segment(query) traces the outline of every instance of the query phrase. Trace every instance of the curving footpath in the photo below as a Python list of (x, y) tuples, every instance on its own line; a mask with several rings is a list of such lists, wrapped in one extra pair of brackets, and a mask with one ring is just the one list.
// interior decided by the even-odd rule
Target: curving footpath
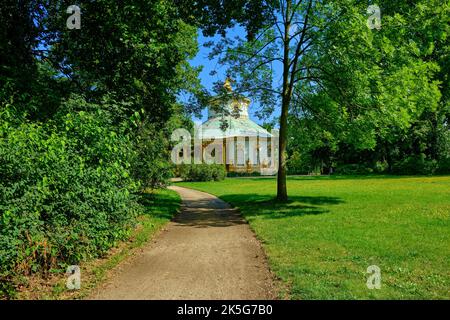
[(154, 240), (139, 254), (116, 270), (107, 282), (96, 289), (89, 299), (275, 299), (275, 293), (272, 276), (267, 265), (266, 259), (260, 244), (239, 212), (223, 201), (207, 193), (172, 185), (171, 189), (179, 193), (182, 199), (181, 211)]

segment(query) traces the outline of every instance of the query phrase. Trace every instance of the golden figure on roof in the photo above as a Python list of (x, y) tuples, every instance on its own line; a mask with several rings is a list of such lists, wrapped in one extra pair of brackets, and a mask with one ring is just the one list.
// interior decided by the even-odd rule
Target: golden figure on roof
[(232, 90), (232, 85), (230, 85), (234, 82), (230, 76), (227, 76), (227, 77), (223, 86), (228, 92), (232, 92), (233, 88)]

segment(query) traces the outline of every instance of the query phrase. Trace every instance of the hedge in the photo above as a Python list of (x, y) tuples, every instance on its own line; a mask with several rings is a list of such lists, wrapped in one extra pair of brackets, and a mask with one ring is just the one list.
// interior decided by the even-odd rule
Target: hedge
[(119, 240), (126, 238), (139, 208), (134, 194), (140, 186), (130, 176), (130, 162), (133, 157), (131, 138), (113, 124), (108, 113), (101, 110), (86, 112), (82, 111), (65, 114), (58, 119), (44, 124), (19, 121), (11, 106), (0, 108), (0, 296), (11, 296), (21, 281), (22, 276), (37, 272), (45, 274), (55, 269), (64, 269), (66, 265), (77, 264), (84, 259), (100, 256)]

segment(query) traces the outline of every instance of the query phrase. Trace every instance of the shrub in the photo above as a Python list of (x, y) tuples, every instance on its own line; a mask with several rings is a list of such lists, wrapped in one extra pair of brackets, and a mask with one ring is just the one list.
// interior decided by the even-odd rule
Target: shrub
[(254, 177), (261, 176), (261, 173), (257, 171), (254, 171), (250, 172), (229, 172), (227, 173), (227, 177)]
[(307, 174), (312, 175), (319, 175), (322, 173), (323, 167), (322, 169), (323, 164), (321, 160), (315, 159), (310, 153), (306, 152), (301, 153), (296, 150), (294, 150), (287, 160), (287, 173), (290, 175), (303, 175)]
[(338, 174), (347, 175), (351, 175), (368, 174), (373, 172), (373, 169), (363, 164), (343, 164), (345, 165), (340, 165), (335, 169), (335, 173)]
[(374, 170), (377, 173), (383, 173), (387, 171), (389, 167), (387, 161), (378, 161), (375, 163)]
[(155, 129), (154, 127), (144, 124), (134, 138), (135, 142), (135, 156), (132, 162), (132, 172), (135, 179), (140, 182), (142, 189), (149, 188), (153, 189), (165, 186), (167, 185), (172, 173), (173, 165), (168, 161), (169, 157), (169, 149), (168, 140), (164, 137), (164, 133)]
[(219, 181), (224, 179), (226, 175), (226, 171), (224, 165), (216, 164), (200, 164), (188, 165), (184, 164), (179, 167), (179, 170), (181, 178), (186, 181)]
[[(313, 159), (311, 158), (309, 154), (305, 153), (301, 153), (296, 150), (294, 150), (287, 160), (287, 172), (289, 175), (304, 174), (308, 174), (312, 172), (313, 171), (313, 167), (312, 163), (314, 163)], [(320, 168), (319, 170), (319, 175), (320, 173)]]
[(409, 156), (400, 161), (396, 162), (393, 167), (393, 172), (397, 174), (408, 175), (418, 174), (429, 175), (434, 174), (438, 168), (438, 164), (436, 160), (431, 160), (427, 159), (425, 154), (421, 153), (423, 154), (417, 155)]
[(38, 272), (46, 273), (53, 268), (63, 268), (68, 264), (76, 264), (86, 258), (99, 256), (121, 239), (126, 237), (138, 209), (134, 194), (138, 186), (130, 176), (130, 160), (133, 155), (132, 144), (129, 137), (112, 124), (108, 113), (100, 110), (95, 112), (75, 112), (64, 115), (57, 122), (39, 123), (15, 123), (11, 110), (8, 106), (0, 112), (0, 294), (11, 294), (17, 284), (18, 276)]
[(296, 174), (304, 174), (308, 171), (305, 167), (305, 162), (301, 155), (298, 151), (295, 150), (289, 157), (287, 161), (287, 172), (289, 175)]
[(445, 158), (440, 160), (438, 163), (438, 168), (436, 172), (436, 173), (443, 174), (450, 174), (450, 156), (449, 158)]

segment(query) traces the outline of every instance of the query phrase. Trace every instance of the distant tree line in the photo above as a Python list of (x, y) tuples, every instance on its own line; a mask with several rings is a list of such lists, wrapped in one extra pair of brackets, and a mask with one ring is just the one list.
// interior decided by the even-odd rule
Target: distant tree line
[(399, 174), (450, 174), (450, 3), (446, 1), (417, 1), (378, 1), (381, 11), (381, 30), (364, 30), (365, 26), (355, 27), (355, 21), (345, 19), (321, 35), (322, 40), (313, 51), (317, 54), (319, 68), (311, 69), (311, 75), (322, 80), (302, 86), (292, 106), (292, 113), (289, 119), (288, 169), (290, 174), (327, 174), (331, 173), (352, 174), (380, 173)]

